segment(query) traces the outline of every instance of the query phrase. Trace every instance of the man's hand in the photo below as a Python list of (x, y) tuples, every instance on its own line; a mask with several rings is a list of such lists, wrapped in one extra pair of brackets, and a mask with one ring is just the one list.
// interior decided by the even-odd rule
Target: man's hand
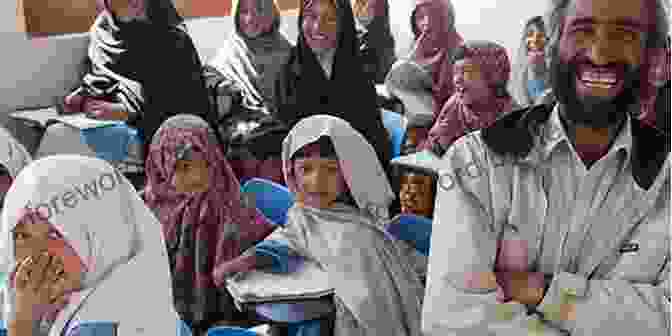
[(537, 272), (528, 272), (514, 271), (510, 272), (504, 271), (496, 272), (497, 282), (499, 286), (498, 299), (503, 302), (509, 301), (509, 300), (528, 305), (538, 305), (542, 300), (544, 296), (544, 274)]

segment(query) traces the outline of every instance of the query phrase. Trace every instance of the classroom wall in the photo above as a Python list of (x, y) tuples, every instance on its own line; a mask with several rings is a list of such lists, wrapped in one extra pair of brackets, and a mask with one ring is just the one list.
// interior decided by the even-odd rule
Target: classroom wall
[[(18, 9), (16, 0), (0, 0), (0, 42), (4, 48), (0, 67), (0, 122), (5, 123), (7, 113), (19, 107), (29, 107), (50, 105), (56, 97), (63, 96), (76, 82), (76, 70), (86, 52), (87, 40), (86, 34), (75, 34), (28, 40), (24, 33), (19, 33), (17, 15)], [(546, 2), (542, 0), (514, 0), (522, 4), (513, 6), (511, 1), (497, 0), (453, 0), (456, 8), (458, 29), (466, 39), (490, 39), (502, 43), (511, 51), (515, 50), (523, 21), (532, 16), (541, 13)], [(188, 21), (188, 27), (203, 60), (207, 60), (213, 56), (226, 37), (232, 26), (231, 17), (192, 19)], [(399, 54), (403, 54), (409, 49), (411, 41), (409, 17), (414, 0), (395, 0), (391, 2), (391, 20)], [(282, 28), (293, 40), (297, 30), (296, 17), (284, 17)]]

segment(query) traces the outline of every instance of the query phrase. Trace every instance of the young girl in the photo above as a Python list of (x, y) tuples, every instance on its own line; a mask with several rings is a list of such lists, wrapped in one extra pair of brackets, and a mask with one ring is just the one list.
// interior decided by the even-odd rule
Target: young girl
[(518, 51), (516, 64), (512, 72), (511, 91), (517, 103), (521, 106), (525, 107), (534, 104), (550, 86), (549, 79), (549, 73), (546, 61), (545, 48), (547, 40), (545, 25), (541, 16), (535, 16), (526, 22)]
[(420, 145), (420, 149), (430, 150), (440, 156), (460, 137), (470, 132), (490, 126), (498, 117), (515, 109), (517, 105), (507, 90), (511, 68), (506, 49), (496, 43), (487, 41), (469, 41), (458, 48), (453, 55), (452, 59), (454, 74), (453, 78), (456, 90), (443, 107), (437, 119), (429, 132), (427, 139)]
[(434, 107), (434, 116), (438, 115), (443, 104), (453, 93), (454, 89), (452, 81), (452, 66), (449, 61), (450, 56), (463, 40), (455, 26), (455, 10), (450, 0), (416, 0), (415, 5), (410, 17), (411, 30), (414, 37), (414, 44), (409, 54), (393, 66), (386, 80), (386, 85), (391, 88), (393, 92), (399, 90), (413, 93), (417, 96), (424, 98), (431, 95)]
[[(283, 143), (283, 167), (288, 186), (296, 195), (296, 204), (289, 210), (287, 224), (246, 254), (254, 254), (257, 268), (275, 265), (276, 271), (286, 270), (287, 255), (296, 254), (316, 261), (326, 270), (335, 289), (334, 302), (337, 311), (333, 335), (363, 336), (386, 335), (397, 336), (420, 335), (420, 317), (423, 286), (399, 246), (381, 227), (387, 219), (387, 208), (394, 196), (380, 163), (376, 160), (372, 146), (344, 120), (332, 116), (318, 115), (301, 120), (292, 130)], [(232, 267), (223, 267), (219, 272), (228, 273), (244, 270), (239, 263)]]
[(178, 317), (173, 308), (169, 266), (160, 225), (129, 182), (109, 164), (99, 159), (73, 155), (56, 155), (33, 162), (18, 175), (7, 194), (2, 216), (0, 255), (4, 265), (11, 275), (7, 310), (9, 336), (60, 336), (75, 335), (83, 323), (94, 322), (107, 326), (108, 331), (99, 335), (176, 335)]
[[(279, 145), (289, 129), (281, 125), (275, 117), (277, 106), (275, 84), (280, 76), (282, 68), (288, 60), (292, 45), (280, 30), (281, 15), (275, 0), (234, 0), (231, 5), (235, 26), (229, 37), (213, 59), (206, 66), (204, 72), (209, 89), (217, 92), (220, 123), (219, 126), (223, 136), (229, 145), (227, 157), (240, 181), (255, 177), (263, 177), (282, 184), (284, 180), (282, 174)], [(278, 148), (272, 152), (268, 148)]]
[(288, 62), (283, 69), (283, 73), (278, 82), (278, 117), (291, 128), (300, 120), (311, 115), (326, 114), (336, 116), (350, 123), (373, 146), (378, 159), (386, 170), (391, 159), (391, 149), (389, 136), (384, 126), (377, 103), (377, 95), (373, 82), (364, 70), (359, 50), (354, 18), (349, 0), (301, 0), (298, 24), (299, 31), (297, 45), (293, 48)]
[[(119, 126), (101, 128), (83, 133), (60, 124), (50, 126), (37, 152), (43, 155), (69, 153), (79, 150), (76, 154), (90, 154), (82, 149), (55, 147), (59, 143), (58, 138), (67, 138), (87, 145), (102, 158), (113, 157), (123, 160), (127, 150), (125, 146), (109, 144), (124, 144), (138, 136), (148, 143), (162, 122), (179, 111), (197, 111), (210, 121), (210, 104), (206, 87), (201, 71), (202, 66), (199, 56), (182, 18), (177, 11), (172, 0), (94, 0), (101, 10), (90, 30), (86, 69), (80, 85), (64, 99), (66, 112), (82, 112), (96, 119), (123, 121), (127, 123)], [(132, 155), (132, 161), (144, 161), (145, 147), (139, 155)]]
[(198, 335), (210, 328), (215, 322), (224, 321), (230, 324), (241, 323), (244, 317), (238, 315), (231, 297), (226, 289), (217, 287), (222, 282), (213, 278), (212, 271), (215, 266), (239, 256), (240, 252), (266, 237), (274, 228), (255, 208), (247, 208), (242, 204), (239, 184), (221, 150), (213, 131), (203, 119), (193, 115), (177, 115), (167, 120), (155, 134), (146, 163), (147, 187), (144, 194), (148, 206), (154, 210), (161, 223), (166, 241), (173, 279), (173, 288), (176, 308), (184, 321), (191, 325)]

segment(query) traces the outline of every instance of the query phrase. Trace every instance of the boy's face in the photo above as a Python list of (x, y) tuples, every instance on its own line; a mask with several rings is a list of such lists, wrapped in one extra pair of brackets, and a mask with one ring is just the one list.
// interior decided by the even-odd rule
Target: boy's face
[(427, 175), (410, 172), (401, 175), (399, 196), (401, 205), (401, 212), (407, 214), (412, 214), (425, 217), (426, 218), (432, 218), (433, 214), (434, 198), (432, 188), (434, 181), (432, 177)]
[(302, 203), (308, 206), (318, 208), (328, 208), (332, 206), (336, 200), (345, 190), (345, 183), (343, 178), (338, 159), (322, 158), (317, 155), (311, 155), (311, 156), (294, 160), (293, 165), (294, 172), (299, 190), (297, 192), (297, 199)]

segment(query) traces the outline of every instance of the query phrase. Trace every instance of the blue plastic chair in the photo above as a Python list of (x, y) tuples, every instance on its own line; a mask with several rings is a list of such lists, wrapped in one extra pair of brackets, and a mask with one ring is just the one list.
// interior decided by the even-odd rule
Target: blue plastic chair
[(285, 224), (288, 210), (291, 208), (294, 202), (294, 194), (288, 189), (281, 185), (271, 181), (259, 178), (252, 178), (243, 185), (241, 191), (246, 199), (251, 201), (262, 214), (277, 225), (282, 226)]
[(116, 336), (119, 323), (110, 321), (84, 321), (79, 323), (78, 323), (71, 329), (67, 333), (68, 336)]
[(401, 149), (405, 132), (404, 117), (399, 113), (383, 109), (381, 109), (382, 119), (384, 126), (387, 130), (392, 144), (392, 158), (398, 157), (401, 153)]
[(181, 319), (177, 321), (177, 336), (192, 336), (192, 332), (190, 327), (182, 320)]
[(397, 239), (408, 242), (418, 250), (423, 255), (428, 256), (430, 246), (432, 226), (432, 220), (421, 216), (406, 214), (402, 214), (395, 217), (387, 226), (387, 232)]
[(236, 327), (218, 326), (220, 327), (214, 327), (209, 329), (206, 336), (260, 336), (259, 334), (253, 331), (246, 329)]

